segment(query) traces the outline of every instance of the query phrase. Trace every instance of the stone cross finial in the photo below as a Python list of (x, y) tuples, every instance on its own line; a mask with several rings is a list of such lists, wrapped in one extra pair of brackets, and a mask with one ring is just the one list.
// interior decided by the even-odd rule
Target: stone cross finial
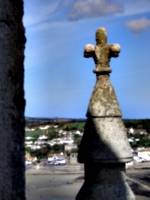
[(107, 45), (107, 34), (105, 28), (101, 27), (96, 32), (96, 46), (89, 44), (85, 46), (84, 53), (84, 57), (93, 57), (96, 67), (93, 71), (96, 73), (96, 83), (90, 99), (86, 115), (87, 117), (86, 123), (84, 129), (84, 133), (80, 145), (78, 153), (78, 162), (84, 163), (85, 176), (84, 177), (85, 181), (79, 192), (76, 197), (76, 200), (122, 200), (135, 200), (135, 196), (131, 189), (126, 181), (125, 163), (132, 161), (132, 155), (131, 148), (128, 141), (125, 128), (121, 118), (122, 115), (117, 99), (114, 89), (111, 84), (109, 78), (109, 74), (111, 71), (109, 64), (111, 57), (118, 57), (120, 50), (120, 46), (117, 44), (113, 44)]
[(107, 33), (105, 28), (101, 27), (102, 28), (97, 29), (96, 34), (96, 46), (95, 46), (91, 44), (87, 44), (84, 49), (84, 57), (89, 58), (89, 57), (93, 57), (94, 61), (96, 65), (96, 68), (92, 71), (97, 74), (103, 72), (103, 73), (105, 72), (110, 73), (111, 71), (109, 64), (111, 57), (118, 57), (118, 56), (120, 52), (120, 45), (118, 44), (113, 44), (107, 45)]

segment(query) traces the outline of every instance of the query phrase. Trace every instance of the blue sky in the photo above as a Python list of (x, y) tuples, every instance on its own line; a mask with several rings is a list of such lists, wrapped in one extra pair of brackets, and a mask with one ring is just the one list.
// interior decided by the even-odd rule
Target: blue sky
[(26, 107), (25, 116), (30, 117), (54, 117), (85, 118), (85, 116), (89, 101), (96, 79), (95, 74), (91, 71), (96, 67), (92, 58), (84, 58), (83, 55), (84, 46), (89, 43), (95, 45), (95, 31), (100, 27), (106, 27), (108, 38), (108, 44), (118, 43), (121, 47), (121, 52), (118, 58), (112, 58), (110, 64), (112, 71), (110, 75), (111, 83), (114, 87), (121, 110), (124, 118), (138, 119), (139, 118), (150, 118), (150, 0), (41, 0), (24, 0), (24, 25), (26, 29), (26, 34), (27, 40), (25, 52), (25, 89)]

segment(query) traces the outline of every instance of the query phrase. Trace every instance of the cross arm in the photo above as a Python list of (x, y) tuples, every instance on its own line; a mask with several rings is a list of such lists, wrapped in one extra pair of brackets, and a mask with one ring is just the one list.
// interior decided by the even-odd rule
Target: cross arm
[(87, 44), (84, 49), (84, 57), (89, 58), (89, 57), (93, 57), (93, 56), (95, 52), (95, 46), (91, 44)]
[(111, 44), (110, 46), (109, 44), (110, 49), (110, 53), (111, 57), (118, 57), (121, 50), (120, 45), (118, 44)]

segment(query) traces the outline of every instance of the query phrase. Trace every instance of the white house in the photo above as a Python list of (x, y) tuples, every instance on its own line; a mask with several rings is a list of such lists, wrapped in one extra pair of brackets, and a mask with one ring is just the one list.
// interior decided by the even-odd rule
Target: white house
[(28, 145), (32, 145), (33, 143), (33, 141), (25, 141), (25, 144)]
[(34, 145), (30, 147), (32, 148), (30, 149), (35, 150), (40, 149), (42, 148), (38, 145)]
[(40, 126), (39, 129), (41, 130), (45, 130), (51, 127), (50, 125), (45, 125), (47, 126)]
[(25, 137), (25, 140), (32, 140), (34, 138), (32, 137), (29, 136)]
[(64, 164), (66, 164), (66, 160), (64, 154), (62, 153), (58, 154), (60, 155), (55, 154), (52, 156), (50, 155), (47, 160), (48, 162), (49, 164), (49, 162), (55, 164), (61, 164), (59, 165)]
[(42, 135), (37, 138), (40, 140), (44, 140), (48, 138), (47, 136), (43, 135)]
[(144, 151), (142, 152), (138, 152), (138, 156), (144, 159), (146, 160), (144, 161), (148, 161), (146, 162), (150, 161), (150, 152)]
[(65, 151), (71, 151), (73, 149), (77, 149), (77, 145), (76, 144), (73, 144), (69, 145), (65, 145), (64, 149), (65, 147)]

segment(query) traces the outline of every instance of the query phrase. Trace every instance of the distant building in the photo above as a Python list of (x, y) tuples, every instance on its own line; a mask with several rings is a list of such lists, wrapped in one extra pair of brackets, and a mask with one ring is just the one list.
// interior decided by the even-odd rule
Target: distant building
[(79, 131), (76, 131), (75, 134), (82, 136), (83, 136), (83, 133)]
[(129, 134), (134, 134), (134, 129), (132, 128), (131, 127), (128, 131)]
[(147, 132), (145, 129), (136, 129), (130, 128), (127, 130), (127, 134), (128, 133), (132, 135), (139, 134), (143, 135), (144, 133), (146, 136)]
[(35, 131), (35, 128), (31, 128), (25, 127), (25, 131), (27, 132), (28, 131)]
[(25, 137), (25, 140), (32, 140), (34, 138), (32, 137), (29, 136)]
[(43, 140), (48, 139), (48, 137), (44, 135), (42, 135), (38, 137), (38, 140)]
[(40, 126), (39, 129), (42, 130), (46, 130), (51, 127), (50, 125), (46, 125), (44, 126)]
[(35, 157), (31, 157), (29, 153), (27, 151), (25, 154), (25, 163), (28, 164), (29, 164), (29, 161), (31, 163), (37, 161), (37, 158)]
[(63, 153), (62, 152), (59, 154), (49, 154), (48, 156), (48, 160), (47, 158), (48, 163), (51, 163), (55, 165), (56, 164), (57, 165), (58, 164), (62, 165), (60, 164), (66, 164), (66, 159)]
[(65, 151), (71, 151), (73, 149), (77, 149), (77, 145), (76, 144), (72, 144), (70, 145), (65, 145), (64, 147)]
[(77, 164), (78, 163), (77, 158), (77, 153), (72, 153), (70, 156), (70, 161), (69, 159), (70, 163), (71, 164)]

